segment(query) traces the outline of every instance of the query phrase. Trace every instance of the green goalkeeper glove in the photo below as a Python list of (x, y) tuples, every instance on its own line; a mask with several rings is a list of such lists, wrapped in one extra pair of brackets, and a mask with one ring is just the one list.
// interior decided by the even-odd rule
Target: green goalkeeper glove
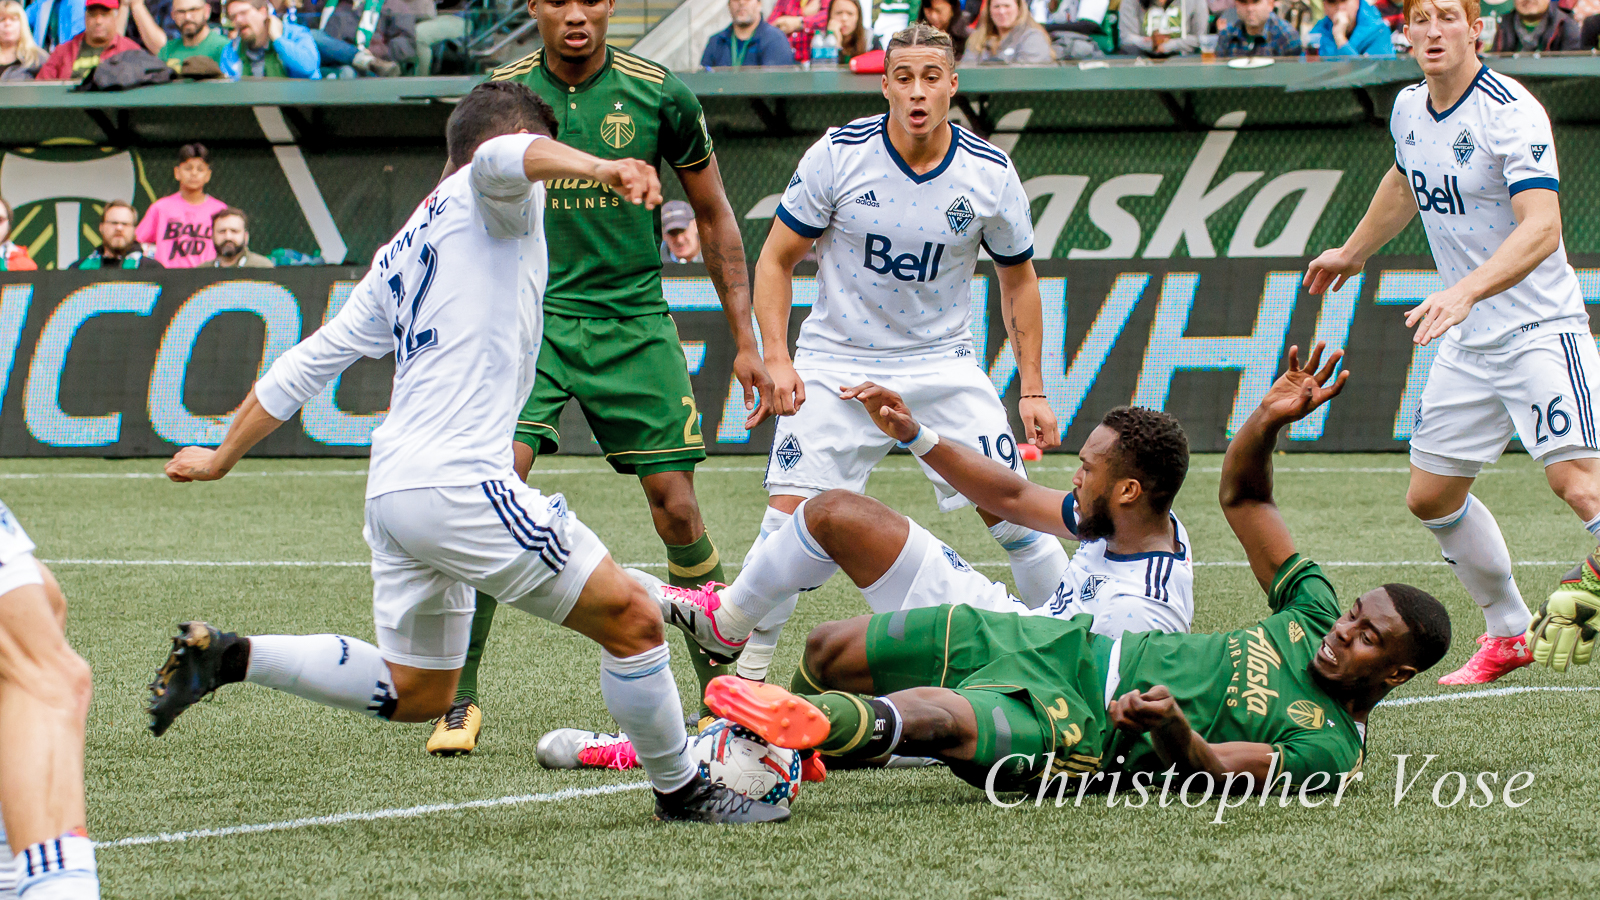
[(1592, 659), (1597, 637), (1600, 633), (1600, 567), (1592, 554), (1563, 579), (1561, 588), (1554, 592), (1541, 606), (1530, 629), (1530, 643), (1535, 663), (1543, 664), (1559, 671), (1565, 671), (1569, 666), (1586, 664)]

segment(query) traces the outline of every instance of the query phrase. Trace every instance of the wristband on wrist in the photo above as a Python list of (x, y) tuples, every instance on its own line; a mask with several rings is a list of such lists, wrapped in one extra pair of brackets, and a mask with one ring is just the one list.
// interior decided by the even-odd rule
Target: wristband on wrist
[(1019, 399), (1048, 399), (1047, 395), (1043, 394), (1021, 394)]
[(939, 442), (939, 435), (925, 426), (919, 426), (919, 433), (909, 442), (897, 442), (898, 446), (904, 449), (908, 449), (913, 455), (920, 458), (932, 450)]

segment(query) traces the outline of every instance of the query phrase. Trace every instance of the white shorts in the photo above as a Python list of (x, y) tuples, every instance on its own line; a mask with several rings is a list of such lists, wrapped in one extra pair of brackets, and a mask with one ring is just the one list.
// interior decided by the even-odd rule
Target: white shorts
[(908, 520), (910, 534), (897, 559), (879, 580), (861, 590), (875, 615), (943, 605), (968, 605), (993, 611), (1022, 613), (1029, 610), (1021, 601), (1011, 597), (1006, 586), (979, 573), (953, 550), (916, 522)]
[(554, 623), (562, 624), (591, 574), (608, 552), (596, 536), (567, 509), (562, 495), (546, 497), (515, 478), (472, 486), (429, 488), (391, 492), (367, 500), (364, 535), (372, 551), (373, 605), (378, 647), (387, 661), (417, 668), (446, 670), (464, 665), (477, 590)]
[(0, 501), (0, 596), (25, 585), (43, 585), (43, 579), (38, 564), (32, 555), (35, 546), (19, 522), (4, 503)]
[(1425, 471), (1444, 476), (1476, 477), (1483, 465), (1497, 460), (1514, 434), (1519, 437), (1528, 453), (1546, 465), (1577, 458), (1600, 458), (1600, 436), (1597, 432), (1594, 387), (1600, 387), (1600, 356), (1592, 335), (1553, 333), (1535, 336), (1515, 349), (1496, 353), (1475, 353), (1446, 343), (1437, 353), (1421, 396), (1410, 446), (1412, 464)]
[[(956, 359), (944, 370), (906, 374), (857, 371), (797, 365), (796, 370), (804, 381), (806, 399), (796, 415), (778, 418), (765, 480), (769, 494), (810, 498), (832, 488), (863, 492), (872, 469), (897, 443), (874, 424), (860, 401), (840, 399), (839, 388), (871, 381), (899, 393), (917, 420), (946, 439), (978, 451), (1026, 475), (1005, 408), (986, 374), (976, 366)], [(969, 502), (924, 463), (921, 469), (933, 483), (941, 511), (957, 510)]]

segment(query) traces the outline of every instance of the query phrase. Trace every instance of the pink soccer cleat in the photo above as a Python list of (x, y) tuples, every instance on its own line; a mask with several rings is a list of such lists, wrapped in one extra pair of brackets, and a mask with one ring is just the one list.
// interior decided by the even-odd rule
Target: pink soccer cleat
[(715, 615), (722, 603), (716, 590), (727, 586), (713, 582), (709, 582), (698, 588), (683, 588), (662, 584), (658, 588), (663, 617), (666, 623), (677, 627), (694, 639), (707, 653), (717, 665), (729, 663), (738, 657), (748, 639), (748, 633), (735, 640), (719, 630)]
[(630, 741), (625, 734), (603, 733), (567, 728), (553, 730), (543, 736), (536, 746), (536, 759), (543, 768), (558, 769), (597, 768), (623, 770), (637, 766), (637, 755)]
[(1528, 646), (1526, 634), (1503, 638), (1483, 634), (1476, 640), (1480, 647), (1461, 668), (1440, 678), (1437, 683), (1445, 685), (1479, 684), (1492, 682), (1517, 669), (1530, 665), (1533, 661), (1533, 656)]

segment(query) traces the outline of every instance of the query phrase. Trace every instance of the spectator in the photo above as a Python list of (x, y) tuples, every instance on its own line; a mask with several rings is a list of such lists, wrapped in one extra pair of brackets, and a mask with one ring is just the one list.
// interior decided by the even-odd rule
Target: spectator
[(684, 264), (704, 261), (693, 208), (687, 202), (675, 200), (663, 204), (661, 215), (664, 238), (659, 248), (662, 264)]
[[(357, 49), (349, 64), (359, 72), (384, 77), (400, 76), (402, 66), (416, 58), (416, 21), (414, 15), (402, 0), (362, 0), (359, 10), (353, 0), (339, 0), (322, 25), (325, 34)], [(364, 16), (376, 4), (381, 4), (371, 26), (363, 27)]]
[(25, 10), (19, 0), (0, 0), (0, 82), (33, 80), (48, 56), (35, 41), (26, 16)]
[(117, 16), (118, 0), (87, 0), (83, 33), (57, 46), (38, 72), (37, 79), (42, 81), (57, 80), (79, 81), (104, 59), (126, 51), (141, 49), (138, 44), (117, 32)]
[(1316, 39), (1319, 55), (1323, 57), (1354, 56), (1393, 57), (1394, 51), (1390, 31), (1378, 10), (1365, 0), (1324, 0), (1325, 17), (1312, 29), (1311, 35)]
[(271, 11), (269, 0), (226, 0), (225, 13), (238, 34), (224, 49), (220, 63), (224, 74), (233, 81), (243, 77), (280, 77), (314, 79), (320, 78), (318, 48), (307, 28), (295, 23), (285, 22)]
[(1299, 55), (1301, 48), (1300, 36), (1278, 16), (1274, 8), (1273, 0), (1235, 0), (1236, 22), (1221, 30), (1216, 51), (1217, 57), (1254, 56), (1280, 57)]
[(768, 20), (787, 36), (797, 62), (810, 61), (810, 43), (815, 33), (825, 27), (828, 19), (828, 9), (822, 0), (778, 0)]
[(917, 19), (951, 36), (956, 58), (964, 57), (966, 44), (970, 31), (968, 16), (954, 0), (923, 0)]
[(1580, 49), (1582, 30), (1573, 18), (1549, 0), (1516, 0), (1514, 12), (1507, 12), (1499, 21), (1493, 45), (1494, 52), (1569, 51)]
[(166, 268), (190, 268), (204, 265), (213, 258), (212, 235), (212, 219), (228, 205), (205, 192), (212, 175), (207, 147), (199, 143), (189, 143), (180, 148), (173, 173), (180, 190), (153, 202), (137, 227), (136, 236), (149, 254)]
[(82, 33), (84, 29), (86, 7), (81, 0), (35, 0), (26, 8), (30, 28), (40, 46), (48, 53), (64, 42)]
[(1118, 15), (1105, 0), (1060, 0), (1043, 25), (1052, 38), (1054, 51), (1059, 59), (1080, 59), (1101, 57), (1115, 53), (1117, 49)]
[(159, 25), (147, 5), (147, 0), (131, 0), (132, 15), (147, 49), (156, 54), (176, 70), (180, 68), (184, 59), (193, 56), (205, 56), (220, 62), (223, 51), (228, 42), (217, 29), (210, 27), (211, 8), (208, 0), (173, 0), (170, 14), (177, 24), (179, 33), (177, 39), (171, 39)]
[(706, 67), (768, 66), (794, 65), (795, 61), (794, 52), (787, 37), (774, 25), (761, 18), (761, 0), (729, 0), (728, 7), (732, 24), (726, 29), (711, 36), (701, 57), (701, 66)]
[(831, 0), (827, 30), (834, 35), (838, 42), (838, 64), (847, 65), (853, 57), (879, 48), (877, 37), (862, 20), (860, 0)]
[(435, 0), (399, 0), (413, 12), (415, 20), (415, 74), (425, 76), (433, 73), (433, 46), (448, 40), (460, 40), (466, 36), (467, 24), (465, 17), (459, 14), (439, 14)]
[(92, 253), (74, 265), (73, 269), (88, 270), (107, 268), (135, 269), (146, 268), (163, 268), (160, 262), (144, 254), (135, 237), (137, 214), (131, 204), (120, 200), (114, 200), (106, 204), (99, 227), (101, 245)]
[(990, 63), (1013, 65), (1031, 65), (1051, 63), (1055, 60), (1048, 34), (1033, 19), (1028, 9), (1016, 0), (988, 0), (976, 26), (971, 33), (960, 65), (966, 66)]
[(1600, 13), (1587, 16), (1581, 21), (1580, 42), (1579, 49), (1595, 50), (1600, 41)]
[(248, 217), (244, 211), (234, 207), (227, 207), (213, 216), (211, 230), (215, 256), (209, 265), (213, 267), (274, 267), (275, 263), (268, 257), (249, 250)]
[(13, 211), (9, 203), (0, 198), (0, 271), (33, 271), (38, 268), (29, 255), (26, 249), (12, 242), (10, 238), (13, 222)]
[(1164, 0), (1160, 3), (1137, 0), (1122, 0), (1119, 12), (1119, 34), (1122, 51), (1152, 57), (1195, 54), (1199, 48), (1199, 36), (1209, 31), (1209, 12), (1205, 0)]

